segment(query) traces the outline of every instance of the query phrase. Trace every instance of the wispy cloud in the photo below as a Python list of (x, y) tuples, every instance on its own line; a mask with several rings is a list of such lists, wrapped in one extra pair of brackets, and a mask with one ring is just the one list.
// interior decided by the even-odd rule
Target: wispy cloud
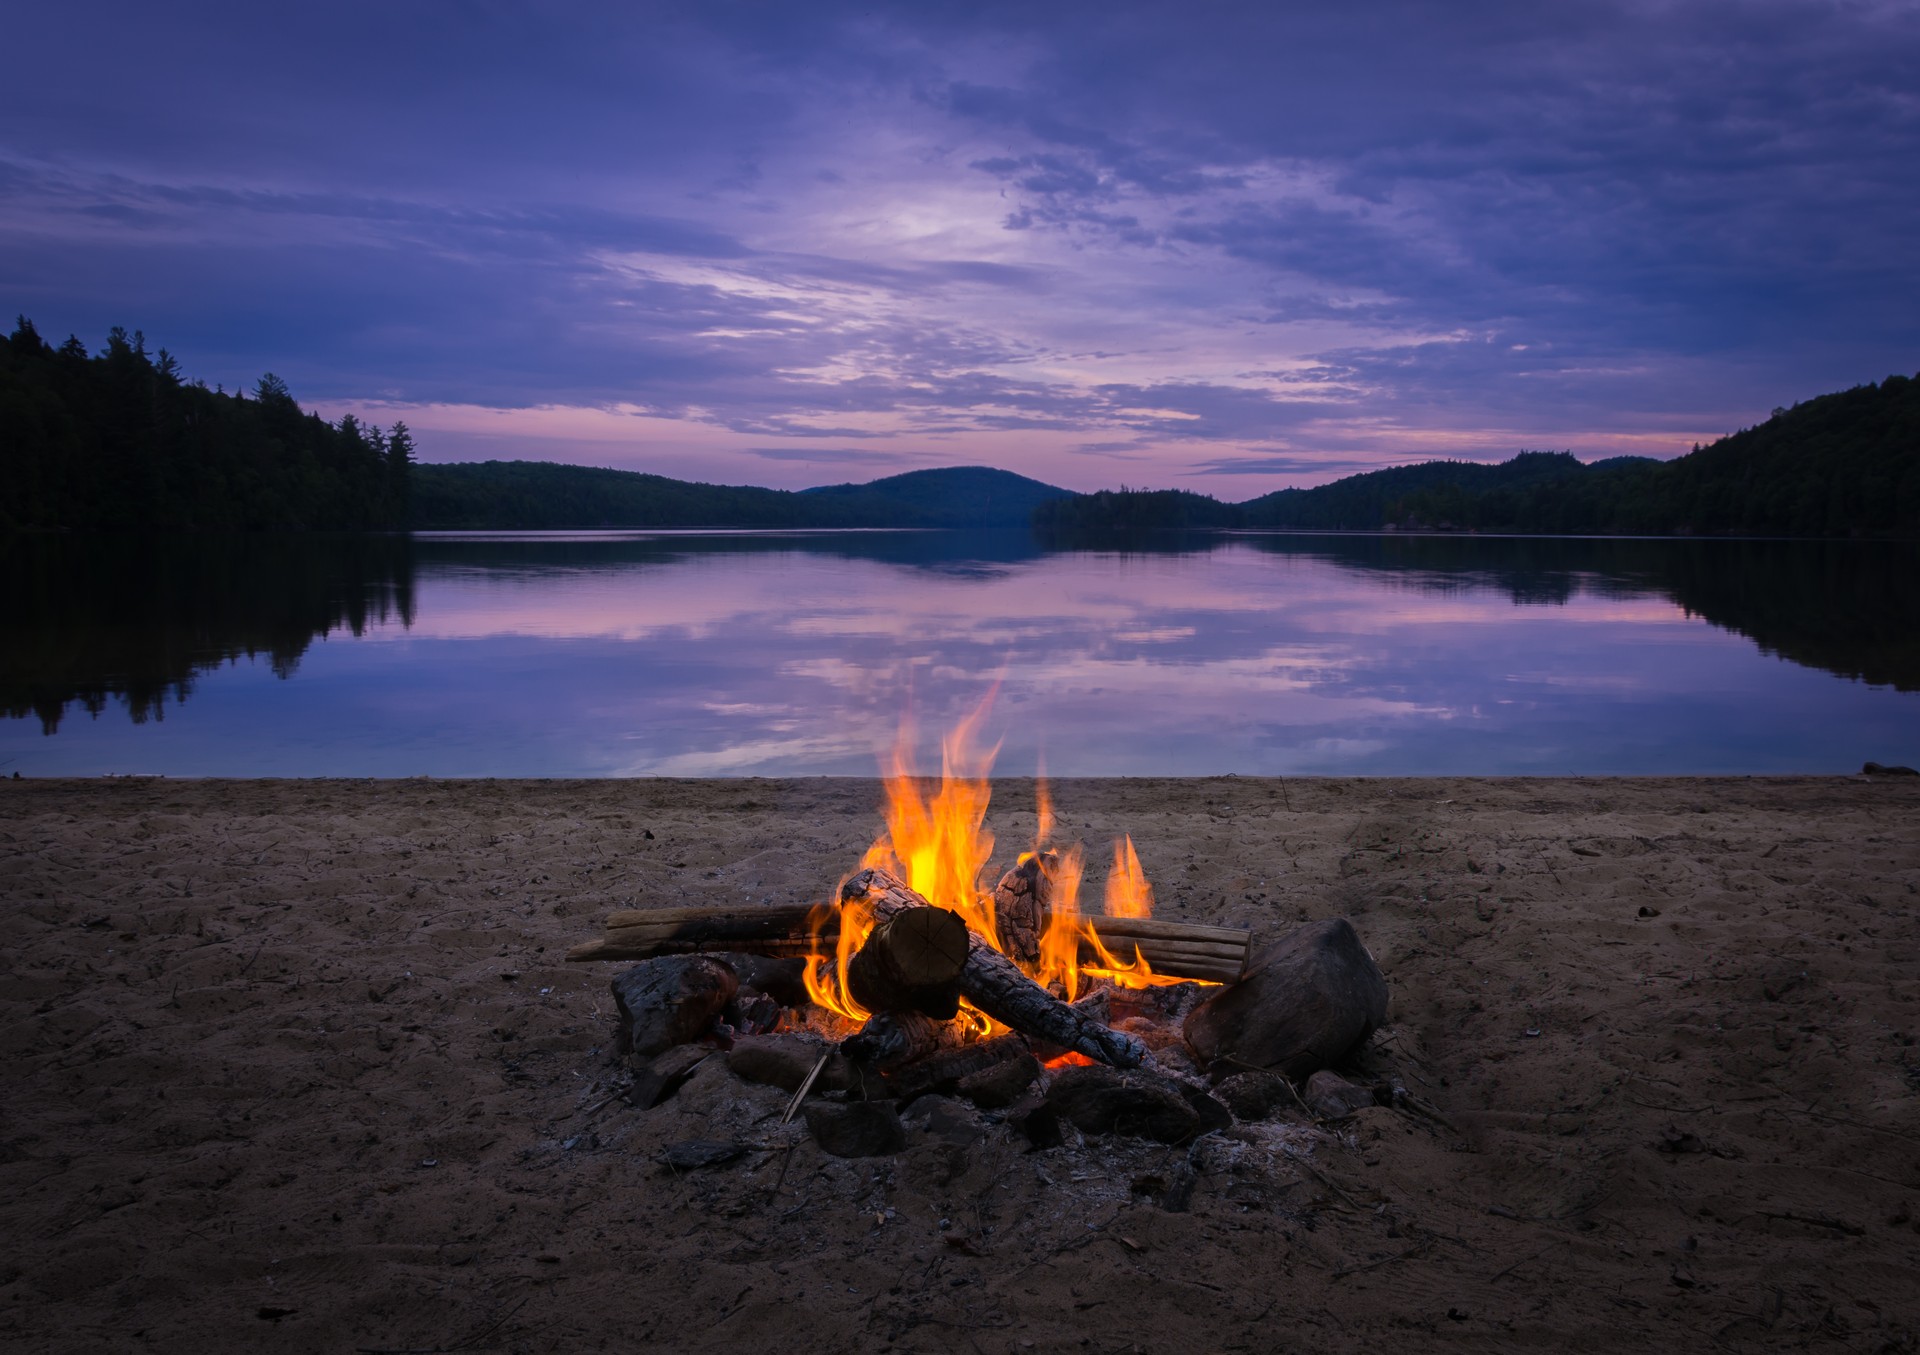
[[(889, 12), (832, 0), (800, 10), (590, 5), (560, 24), (531, 10), (344, 2), (326, 12), (39, 8), (10, 20), (11, 79), (0, 89), (0, 300), (59, 334), (138, 325), (207, 379), (246, 383), (269, 367), (329, 406), (646, 411), (625, 463), (700, 455), (725, 476), (802, 475), (810, 463), (989, 462), (1091, 488), (1117, 458), (1133, 480), (1321, 478), (1380, 456), (1569, 445), (1583, 453), (1680, 449), (1803, 396), (1912, 368), (1920, 339), (1920, 262), (1909, 242), (1920, 208), (1919, 10), (1803, 0), (1748, 6), (1522, 5), (1255, 6), (1195, 13), (1068, 2), (1026, 9), (916, 7)], [(568, 455), (558, 432), (526, 435), (524, 455)]]

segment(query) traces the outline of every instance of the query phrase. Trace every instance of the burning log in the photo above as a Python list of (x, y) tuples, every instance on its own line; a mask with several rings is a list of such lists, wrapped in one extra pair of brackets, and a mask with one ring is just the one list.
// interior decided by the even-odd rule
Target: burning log
[[(814, 953), (811, 927), (817, 908), (784, 905), (768, 907), (731, 907), (617, 911), (609, 917), (604, 937), (571, 948), (566, 957), (569, 962), (637, 961), (665, 955), (737, 952), (792, 958)], [(1248, 962), (1250, 931), (1139, 918), (1085, 917), (1107, 951), (1123, 964), (1133, 964), (1136, 953), (1160, 976), (1230, 983), (1240, 978)], [(996, 893), (996, 915), (1008, 952), (1022, 955), (1023, 937), (1032, 932), (1034, 956), (1047, 921), (1043, 912), (1036, 921), (1024, 911), (1034, 902), (1045, 905), (1045, 877), (1031, 861), (1004, 876)], [(838, 918), (828, 917), (818, 933), (820, 946), (830, 950), (838, 934)], [(1080, 962), (1091, 965), (1102, 962), (1097, 948), (1083, 938)], [(1008, 880), (1025, 874), (1031, 865), (1034, 869), (1021, 894)]]
[[(1146, 1058), (1143, 1043), (1076, 1012), (1023, 975), (1011, 960), (969, 930), (967, 958), (960, 974), (960, 992), (983, 1012), (1022, 1033), (1060, 1045), (1112, 1066), (1132, 1069)], [(856, 873), (842, 888), (843, 901), (862, 901), (871, 909), (877, 923), (885, 923), (906, 910), (932, 906), (906, 884), (884, 870), (870, 869)]]
[(960, 975), (968, 957), (969, 930), (959, 915), (944, 909), (929, 907), (904, 910), (876, 926), (847, 964), (847, 985), (850, 996), (866, 1010), (878, 1013), (913, 1011), (940, 1021), (949, 1021), (958, 1013)]
[[(1250, 954), (1250, 930), (1161, 921), (1156, 919), (1095, 916), (1087, 919), (1104, 948), (1123, 964), (1132, 964), (1136, 953), (1159, 975), (1224, 983), (1235, 983), (1243, 974)], [(1083, 965), (1098, 965), (1103, 961), (1092, 942), (1082, 939), (1080, 960)]]

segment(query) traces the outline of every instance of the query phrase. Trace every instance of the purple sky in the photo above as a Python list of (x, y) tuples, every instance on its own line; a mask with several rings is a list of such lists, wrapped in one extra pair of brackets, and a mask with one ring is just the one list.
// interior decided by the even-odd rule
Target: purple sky
[(1920, 367), (1920, 8), (1911, 3), (1390, 4), (934, 4), (253, 4), (21, 5), (10, 11), (0, 101), (0, 306), (97, 346), (116, 322), (174, 350), (188, 373), (233, 386), (275, 370), (306, 403), (414, 426), (426, 460), (534, 456), (728, 482), (802, 486), (946, 464), (994, 464), (1069, 486), (1185, 487), (1234, 498), (1435, 454), (1499, 460), (1524, 447), (1671, 455), (1805, 397)]

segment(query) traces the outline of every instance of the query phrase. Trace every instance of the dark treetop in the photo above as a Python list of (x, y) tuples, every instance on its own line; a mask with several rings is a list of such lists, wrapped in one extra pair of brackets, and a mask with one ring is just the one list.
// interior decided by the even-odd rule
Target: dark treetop
[(412, 441), (403, 423), (386, 433), (347, 414), (337, 426), (302, 410), (278, 377), (262, 376), (252, 399), (185, 380), (165, 348), (150, 356), (142, 335), (114, 328), (103, 351), (90, 355), (75, 337), (55, 349), (22, 317), (11, 336), (0, 338), (0, 529), (321, 530), (391, 529), (405, 526)]
[(1776, 411), (1768, 421), (1667, 462), (1625, 457), (1584, 465), (1569, 454), (1525, 453), (1499, 465), (1438, 461), (1355, 475), (1312, 489), (1287, 489), (1236, 505), (1181, 491), (1105, 492), (1042, 505), (1034, 520), (1048, 535), (1069, 540), (1171, 528), (1258, 528), (1356, 530), (1450, 528), (1518, 533), (1920, 538), (1920, 380), (1897, 376)]

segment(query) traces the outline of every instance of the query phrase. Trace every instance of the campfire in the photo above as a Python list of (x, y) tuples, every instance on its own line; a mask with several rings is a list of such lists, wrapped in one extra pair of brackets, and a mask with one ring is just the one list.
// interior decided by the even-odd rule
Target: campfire
[(569, 961), (639, 961), (611, 983), (619, 1014), (615, 1050), (634, 1066), (630, 1100), (644, 1108), (669, 1097), (694, 1068), (720, 1050), (738, 1078), (781, 1086), (827, 1152), (852, 1157), (898, 1151), (907, 1142), (900, 1114), (931, 1094), (962, 1098), (1043, 1146), (1058, 1142), (1063, 1121), (1083, 1133), (1121, 1133), (1177, 1144), (1294, 1103), (1339, 1116), (1405, 1089), (1361, 1086), (1329, 1073), (1386, 1019), (1386, 982), (1350, 924), (1339, 918), (1297, 929), (1255, 955), (1251, 930), (1164, 921), (1153, 916), (1154, 894), (1130, 835), (1116, 840), (1099, 911), (1083, 910), (1084, 849), (1057, 841), (1045, 782), (1039, 783), (1035, 836), (991, 885), (995, 837), (987, 826), (993, 753), (977, 748), (978, 711), (946, 737), (937, 787), (911, 774), (904, 738), (885, 781), (885, 830), (825, 904), (623, 910), (609, 917), (604, 937), (573, 948)]

